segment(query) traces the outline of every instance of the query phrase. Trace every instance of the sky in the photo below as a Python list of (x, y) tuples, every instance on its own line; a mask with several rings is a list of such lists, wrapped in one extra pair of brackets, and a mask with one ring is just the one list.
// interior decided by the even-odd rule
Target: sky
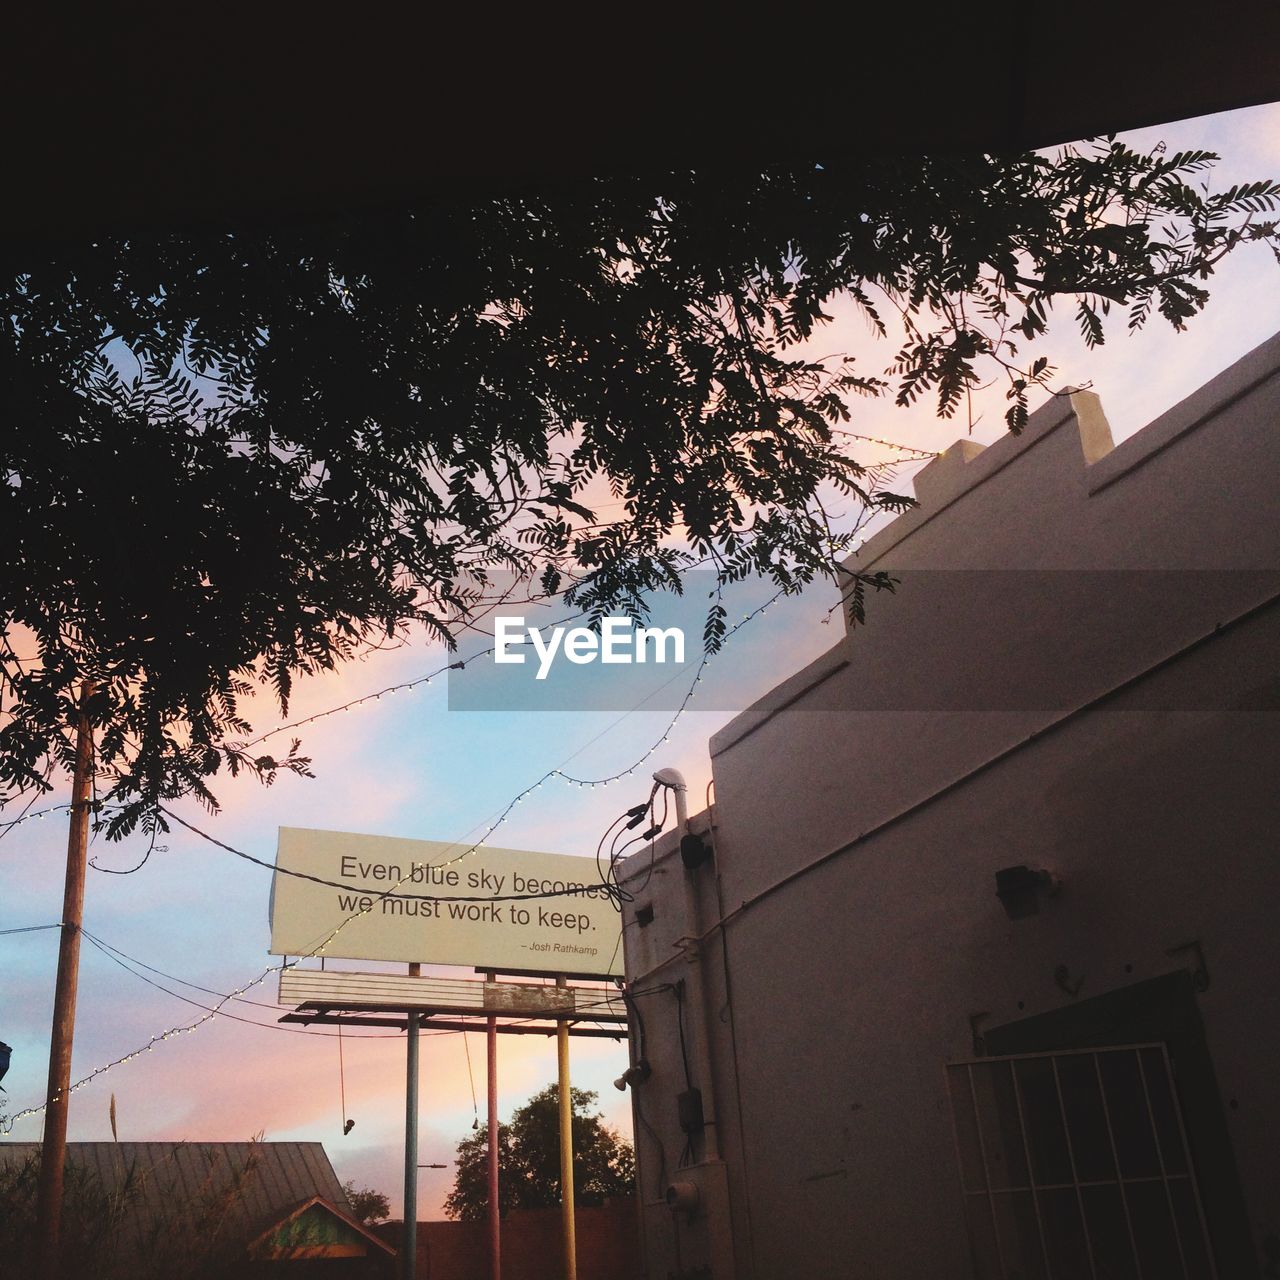
[[(745, 625), (706, 672), (705, 688), (673, 726), (671, 711), (452, 711), (442, 678), (317, 720), (299, 732), (317, 778), (282, 777), (268, 790), (247, 779), (219, 781), (220, 814), (181, 805), (183, 816), (226, 843), (272, 862), (279, 825), (469, 843), (481, 838), (514, 796), (553, 768), (598, 779), (644, 764), (623, 780), (588, 789), (550, 780), (515, 808), (491, 841), (502, 846), (589, 856), (613, 817), (649, 796), (648, 772), (667, 765), (684, 771), (693, 812), (703, 807), (711, 777), (707, 740), (740, 709), (839, 641), (842, 626), (830, 585), (821, 583)], [(278, 1027), (274, 976), (245, 992), (256, 1004), (227, 1005), (248, 1023), (220, 1016), (100, 1075), (71, 1098), (70, 1139), (110, 1140), (109, 1105), (114, 1094), (120, 1140), (321, 1140), (342, 1179), (383, 1190), (400, 1210), (405, 1076), (404, 1035), (371, 1031), (335, 1036)], [(177, 828), (139, 871), (121, 876), (145, 851), (138, 841), (93, 844), (84, 929), (140, 963), (221, 994), (242, 987), (276, 961), (267, 954), (269, 873)], [(1057, 369), (1056, 386), (1090, 386), (1099, 394), (1117, 442), (1138, 430), (1280, 329), (1280, 269), (1264, 248), (1235, 253), (1210, 281), (1211, 304), (1179, 335), (1158, 318), (1133, 337), (1115, 315), (1105, 347), (1087, 350), (1066, 310), (1052, 317), (1049, 336), (1035, 345)], [(86, 941), (82, 948), (73, 1080), (204, 1013), (128, 973)], [(47, 930), (0, 935), (0, 1038), (14, 1049), (0, 1110), (11, 1114), (43, 1100), (58, 934)], [(426, 1032), (422, 1044), (420, 1162), (447, 1163), (485, 1106), (484, 1036)], [(46, 925), (60, 918), (66, 835), (65, 814), (24, 822), (0, 835), (0, 930)], [(1280, 175), (1280, 104), (1128, 133), (1134, 146), (1204, 147), (1222, 154), (1213, 185)], [(850, 431), (937, 452), (965, 434), (985, 445), (1003, 434), (1003, 394), (977, 399), (974, 423), (937, 420), (927, 403), (902, 411), (887, 401), (858, 401)], [(297, 688), (289, 720), (312, 716), (393, 684), (416, 680), (447, 662), (440, 650), (421, 642), (366, 658)], [(505, 1035), (499, 1044), (499, 1099), (503, 1117), (556, 1077), (555, 1039)], [(625, 1043), (579, 1038), (571, 1047), (574, 1085), (596, 1091), (606, 1123), (629, 1135), (629, 1100), (610, 1085), (628, 1064)], [(867, 370), (881, 371), (894, 353), (851, 310), (838, 309), (819, 345), (854, 354)], [(440, 1218), (453, 1173), (422, 1169), (418, 1216)], [(218, 999), (150, 972), (147, 977), (204, 1004)], [(13, 1139), (39, 1139), (42, 1122), (35, 1116), (15, 1123)], [(861, 459), (877, 463), (904, 455), (867, 441)], [(260, 733), (279, 723), (265, 697), (253, 715)], [(915, 462), (899, 467), (894, 488), (908, 490)], [(354, 1128), (343, 1137), (343, 1099)], [(36, 808), (66, 799), (65, 786)]]

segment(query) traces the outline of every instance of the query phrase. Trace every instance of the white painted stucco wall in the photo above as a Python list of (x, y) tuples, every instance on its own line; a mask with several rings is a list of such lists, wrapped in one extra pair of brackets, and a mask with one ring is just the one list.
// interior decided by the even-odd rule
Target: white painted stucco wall
[[(716, 804), (692, 825), (714, 824), (715, 866), (696, 870), (706, 1010), (684, 1009), (687, 1043), (693, 1017), (709, 1041), (723, 1166), (682, 1171), (675, 1098), (686, 1086), (673, 991), (690, 963), (672, 943), (685, 932), (684, 869), (670, 839), (624, 868), (636, 897), (623, 916), (627, 973), (643, 1015), (652, 1076), (633, 1095), (649, 1275), (736, 1275), (948, 1280), (972, 1275), (944, 1078), (944, 1063), (973, 1056), (972, 1014), (994, 1027), (1170, 972), (1190, 962), (1167, 951), (1199, 938), (1212, 979), (1198, 1000), (1244, 1196), (1251, 1258), (1280, 1233), (1280, 928), (1280, 792), (1277, 763), (1280, 554), (1280, 337), (1276, 337), (1114, 450), (1097, 397), (1083, 392), (1040, 408), (1025, 431), (981, 450), (965, 441), (918, 475), (919, 505), (864, 545), (850, 568), (901, 574), (897, 594), (871, 596), (868, 624), (740, 716), (711, 740)], [(1031, 919), (1008, 920), (994, 893), (994, 872), (1018, 863), (1055, 868), (1065, 889)], [(700, 1212), (673, 1216), (659, 1194), (676, 1177), (707, 1182)], [(1054, 978), (1063, 964), (1081, 992), (1072, 998)], [(693, 1083), (706, 1080), (706, 1062), (693, 1060)]]

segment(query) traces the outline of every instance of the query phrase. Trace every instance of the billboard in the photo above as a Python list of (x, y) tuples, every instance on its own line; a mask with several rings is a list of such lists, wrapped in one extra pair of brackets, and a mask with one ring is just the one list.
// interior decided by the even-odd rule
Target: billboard
[(457, 844), (294, 828), (280, 828), (270, 907), (272, 954), (456, 965), (512, 972), (609, 976), (622, 975), (621, 917), (599, 879), (594, 859), (483, 846), (454, 863), (461, 850)]

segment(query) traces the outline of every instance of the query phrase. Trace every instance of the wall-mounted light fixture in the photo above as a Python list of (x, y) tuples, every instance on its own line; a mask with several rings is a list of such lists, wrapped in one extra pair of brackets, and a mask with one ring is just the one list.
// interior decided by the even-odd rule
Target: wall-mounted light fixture
[(995, 872), (996, 892), (1009, 919), (1018, 919), (1038, 914), (1041, 896), (1054, 896), (1061, 890), (1061, 879), (1050, 869), (1032, 869), (1025, 865), (1018, 865)]
[(624, 1093), (628, 1086), (634, 1086), (647, 1080), (651, 1073), (650, 1065), (647, 1060), (642, 1058), (632, 1065), (619, 1077), (613, 1083), (615, 1088)]

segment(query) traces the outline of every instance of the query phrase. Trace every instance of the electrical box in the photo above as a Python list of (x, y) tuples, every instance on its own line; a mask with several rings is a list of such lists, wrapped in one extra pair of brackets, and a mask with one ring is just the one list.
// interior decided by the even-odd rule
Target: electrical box
[(700, 1133), (705, 1126), (701, 1091), (696, 1088), (691, 1088), (677, 1096), (678, 1117), (681, 1129), (687, 1134)]

